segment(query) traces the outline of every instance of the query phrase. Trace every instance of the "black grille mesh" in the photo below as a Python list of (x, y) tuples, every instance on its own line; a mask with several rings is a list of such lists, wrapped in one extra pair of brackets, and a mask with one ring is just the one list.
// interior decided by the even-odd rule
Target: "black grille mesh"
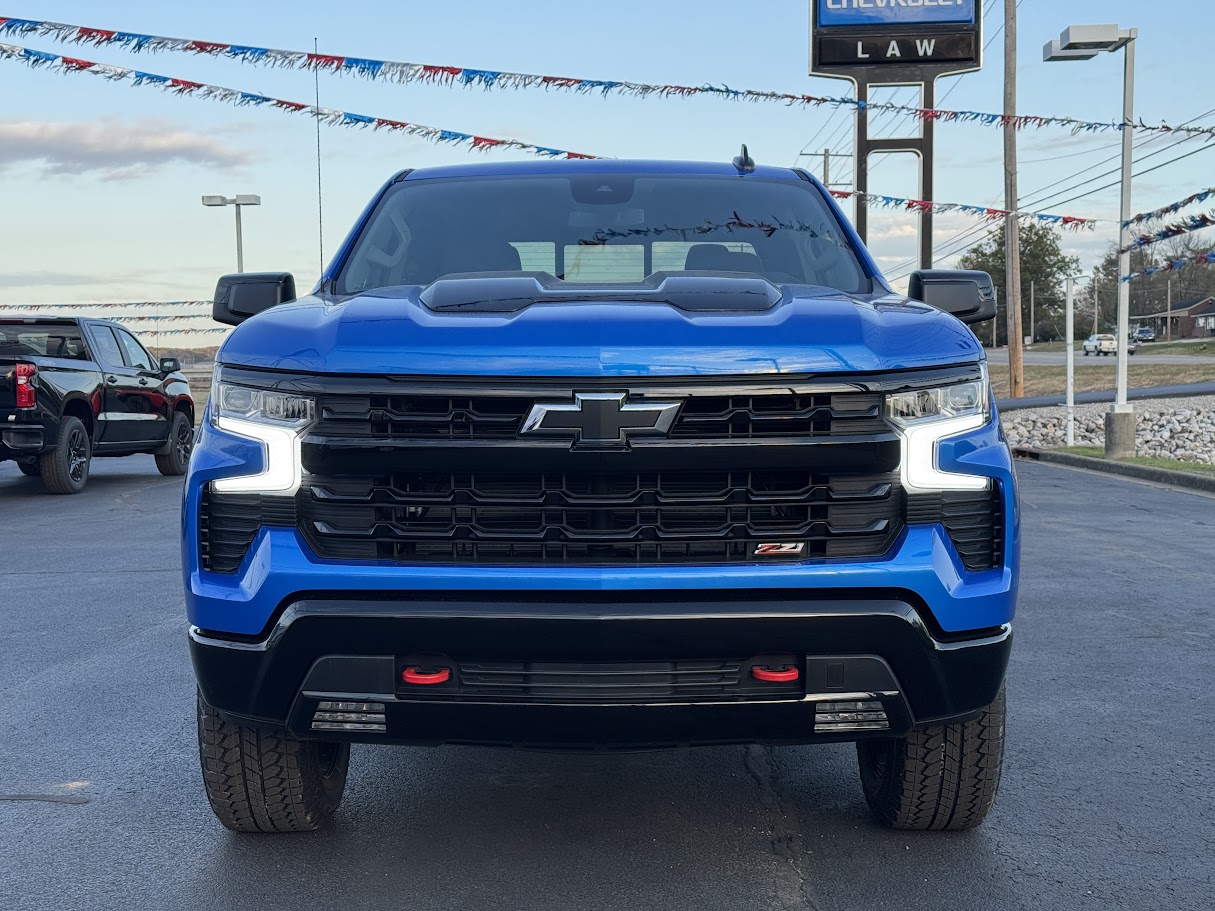
[[(321, 396), (315, 435), (345, 438), (376, 438), (392, 440), (514, 440), (536, 400), (558, 402), (572, 399), (557, 393), (543, 396), (480, 395), (460, 396), (425, 394), (331, 395)], [(878, 433), (888, 430), (881, 415), (882, 397), (879, 393), (770, 393), (751, 395), (696, 395), (686, 399), (670, 433), (671, 438), (736, 439), (787, 437), (815, 437)], [(651, 397), (669, 402), (672, 396), (657, 392)], [(645, 402), (644, 397), (630, 396), (631, 402)]]
[(312, 478), (299, 496), (300, 527), (317, 554), (328, 558), (425, 562), (620, 564), (753, 561), (758, 544), (798, 543), (804, 548), (787, 556), (796, 559), (877, 556), (887, 551), (902, 528), (902, 494), (896, 476), (821, 475), (803, 470), (782, 471), (497, 474), (491, 473), (400, 473), (378, 479)]
[(452, 689), (428, 691), (427, 687), (402, 687), (410, 699), (462, 700), (488, 700), (511, 703), (592, 701), (597, 704), (615, 704), (714, 701), (740, 701), (751, 699), (795, 698), (805, 692), (802, 680), (756, 685), (749, 672), (754, 662), (726, 661), (656, 661), (623, 663), (515, 662), (485, 662), (460, 661)]

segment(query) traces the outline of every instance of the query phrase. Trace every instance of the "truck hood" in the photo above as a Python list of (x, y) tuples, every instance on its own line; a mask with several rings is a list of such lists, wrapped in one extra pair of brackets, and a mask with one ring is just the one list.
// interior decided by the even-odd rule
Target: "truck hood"
[(309, 373), (518, 376), (662, 376), (878, 372), (972, 363), (984, 358), (975, 334), (954, 317), (899, 297), (854, 298), (820, 289), (809, 292), (786, 287), (780, 303), (764, 312), (691, 313), (665, 303), (593, 302), (535, 304), (517, 313), (439, 313), (420, 303), (417, 288), (384, 289), (336, 302), (313, 296), (267, 310), (237, 326), (218, 356), (223, 364)]

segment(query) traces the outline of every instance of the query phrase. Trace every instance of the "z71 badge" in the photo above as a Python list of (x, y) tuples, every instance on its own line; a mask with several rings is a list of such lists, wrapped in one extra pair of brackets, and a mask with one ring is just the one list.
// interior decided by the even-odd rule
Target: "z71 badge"
[(795, 555), (801, 555), (805, 550), (805, 542), (800, 543), (769, 543), (756, 545), (754, 552), (754, 556), (771, 556), (780, 555), (784, 556)]

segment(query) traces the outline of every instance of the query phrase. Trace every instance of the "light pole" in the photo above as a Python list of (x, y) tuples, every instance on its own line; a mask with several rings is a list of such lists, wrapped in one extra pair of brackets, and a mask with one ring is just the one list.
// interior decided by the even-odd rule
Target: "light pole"
[(1075, 445), (1075, 420), (1074, 347), (1074, 277), (1068, 276), (1066, 280), (1066, 325), (1065, 329), (1066, 347), (1066, 413), (1067, 417), (1066, 432), (1066, 446), (1070, 448)]
[[(1131, 218), (1132, 158), (1136, 29), (1124, 29), (1116, 25), (1069, 26), (1059, 38), (1044, 45), (1044, 61), (1090, 60), (1103, 52), (1115, 52), (1125, 48), (1122, 143), (1122, 163), (1119, 247), (1125, 251), (1119, 257), (1120, 277), (1130, 274), (1129, 231), (1125, 224)], [(1117, 385), (1116, 400), (1112, 410), (1106, 417), (1105, 451), (1107, 457), (1120, 457), (1135, 454), (1135, 416), (1127, 396), (1127, 385), (1130, 287), (1128, 283), (1119, 280), (1118, 299), (1118, 320)]]
[(243, 273), (243, 245), (241, 211), (242, 206), (261, 206), (261, 198), (257, 195), (238, 195), (233, 198), (227, 198), (221, 195), (205, 195), (201, 197), (203, 206), (214, 207), (219, 207), (231, 205), (235, 207), (237, 263), (237, 273)]

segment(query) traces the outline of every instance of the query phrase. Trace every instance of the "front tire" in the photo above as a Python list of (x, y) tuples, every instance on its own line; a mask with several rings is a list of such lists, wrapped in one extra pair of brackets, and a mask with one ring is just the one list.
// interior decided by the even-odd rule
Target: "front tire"
[(39, 468), (44, 484), (48, 492), (59, 495), (77, 494), (83, 490), (87, 482), (91, 463), (91, 441), (83, 424), (78, 418), (66, 416), (62, 419), (58, 440), (55, 448), (40, 457)]
[(19, 470), (23, 475), (29, 477), (39, 477), (41, 474), (40, 466), (38, 461), (31, 461), (29, 462), (17, 462)]
[(180, 476), (186, 474), (193, 445), (194, 430), (187, 416), (180, 411), (175, 413), (170, 426), (168, 441), (169, 452), (155, 455), (156, 467), (161, 474), (167, 476)]
[(1002, 688), (995, 701), (976, 719), (962, 723), (931, 726), (900, 739), (857, 743), (858, 757), (865, 798), (878, 819), (888, 827), (904, 830), (969, 830), (981, 825), (991, 808), (1000, 782), (1005, 731), (1005, 694)]
[(282, 732), (251, 728), (226, 722), (198, 696), (197, 704), (198, 741), (205, 788), (213, 812), (223, 825), (234, 832), (298, 832), (315, 830), (330, 819), (342, 800), (349, 764), (350, 744), (300, 740)]

